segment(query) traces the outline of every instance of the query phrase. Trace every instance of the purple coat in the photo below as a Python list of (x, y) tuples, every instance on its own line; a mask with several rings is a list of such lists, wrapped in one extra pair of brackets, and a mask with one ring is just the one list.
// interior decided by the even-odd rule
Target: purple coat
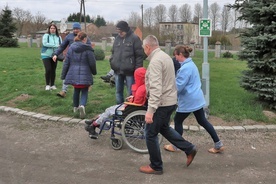
[(91, 46), (83, 43), (81, 41), (77, 41), (77, 42), (72, 43), (68, 50), (65, 61), (63, 65), (63, 68), (61, 78), (63, 80), (65, 80), (65, 84), (76, 85), (92, 85), (93, 83), (93, 78), (92, 74), (95, 75), (97, 74), (96, 67), (96, 62), (93, 50)]

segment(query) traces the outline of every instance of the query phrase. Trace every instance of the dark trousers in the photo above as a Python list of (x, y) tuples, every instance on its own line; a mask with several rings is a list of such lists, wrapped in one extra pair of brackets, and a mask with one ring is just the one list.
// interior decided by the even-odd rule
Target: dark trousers
[(44, 60), (43, 58), (43, 62), (45, 69), (45, 75), (46, 85), (50, 85), (51, 86), (55, 85), (56, 71), (57, 66), (57, 62), (55, 62), (51, 59), (53, 58), (45, 58)]
[(145, 133), (146, 131), (146, 142), (150, 157), (150, 167), (155, 170), (163, 170), (163, 164), (161, 156), (160, 147), (158, 140), (158, 133), (160, 133), (170, 142), (178, 148), (186, 153), (186, 155), (190, 153), (193, 150), (194, 146), (193, 144), (187, 141), (177, 132), (172, 128), (170, 126), (170, 118), (172, 113), (175, 109), (176, 105), (172, 105), (174, 106), (159, 107), (154, 114), (153, 119), (153, 123), (149, 124), (146, 124)]
[[(203, 108), (200, 109), (194, 112), (193, 113), (199, 125), (200, 125), (209, 133), (212, 138), (214, 142), (215, 143), (219, 141), (218, 135), (217, 134), (213, 126), (208, 121), (205, 116)], [(174, 119), (175, 129), (181, 136), (183, 133), (183, 124), (184, 120), (188, 117), (190, 113), (184, 113), (176, 112)]]

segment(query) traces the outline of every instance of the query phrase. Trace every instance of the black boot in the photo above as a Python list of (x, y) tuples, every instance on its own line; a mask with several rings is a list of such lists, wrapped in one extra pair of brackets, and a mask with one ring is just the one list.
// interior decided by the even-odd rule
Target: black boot
[(91, 125), (93, 122), (93, 120), (85, 120), (85, 124), (87, 125)]
[(113, 76), (107, 75), (105, 76), (103, 76), (99, 77), (103, 80), (105, 81), (103, 82), (110, 82), (110, 78)]
[(89, 137), (92, 139), (98, 139), (98, 133), (95, 131), (96, 127), (92, 125), (87, 125), (86, 123), (85, 128), (85, 130), (89, 132)]

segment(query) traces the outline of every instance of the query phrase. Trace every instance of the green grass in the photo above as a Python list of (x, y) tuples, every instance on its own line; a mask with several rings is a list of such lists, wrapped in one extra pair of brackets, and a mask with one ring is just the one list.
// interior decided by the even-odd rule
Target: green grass
[[(74, 117), (78, 118), (78, 115), (74, 115), (72, 111), (72, 99), (73, 89), (70, 85), (67, 97), (63, 99), (56, 96), (56, 93), (61, 89), (62, 83), (60, 76), (62, 68), (62, 62), (58, 63), (56, 83), (58, 90), (54, 91), (45, 91), (44, 67), (40, 57), (40, 48), (36, 48), (35, 45), (31, 48), (27, 48), (27, 44), (23, 43), (19, 48), (0, 48), (0, 84), (1, 88), (0, 93), (0, 105), (9, 106), (35, 112), (61, 116)], [(265, 109), (258, 102), (253, 94), (249, 93), (239, 86), (239, 79), (242, 70), (246, 69), (246, 63), (235, 59), (214, 58), (214, 53), (209, 52), (210, 74), (210, 110), (211, 114), (222, 118), (227, 121), (241, 121), (245, 119), (251, 119), (255, 121), (259, 121), (271, 123), (261, 112)], [(104, 75), (108, 72), (110, 68), (108, 60), (103, 61), (97, 61), (97, 70), (98, 74), (94, 77), (94, 84), (89, 94), (86, 110), (87, 114), (87, 118), (93, 117), (97, 114), (101, 113), (109, 106), (115, 104), (115, 88), (101, 81), (100, 76)], [(197, 51), (193, 59), (201, 72), (203, 56), (201, 51)], [(146, 60), (144, 66), (149, 65)], [(108, 51), (107, 55), (111, 54)]]

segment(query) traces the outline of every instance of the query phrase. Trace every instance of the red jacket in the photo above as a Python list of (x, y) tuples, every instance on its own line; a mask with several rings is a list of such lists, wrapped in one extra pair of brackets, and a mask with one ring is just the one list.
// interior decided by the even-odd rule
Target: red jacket
[(146, 101), (146, 94), (145, 77), (146, 69), (142, 67), (140, 67), (136, 69), (134, 73), (134, 78), (135, 82), (132, 86), (132, 94), (134, 98), (133, 103), (138, 104), (144, 105)]

